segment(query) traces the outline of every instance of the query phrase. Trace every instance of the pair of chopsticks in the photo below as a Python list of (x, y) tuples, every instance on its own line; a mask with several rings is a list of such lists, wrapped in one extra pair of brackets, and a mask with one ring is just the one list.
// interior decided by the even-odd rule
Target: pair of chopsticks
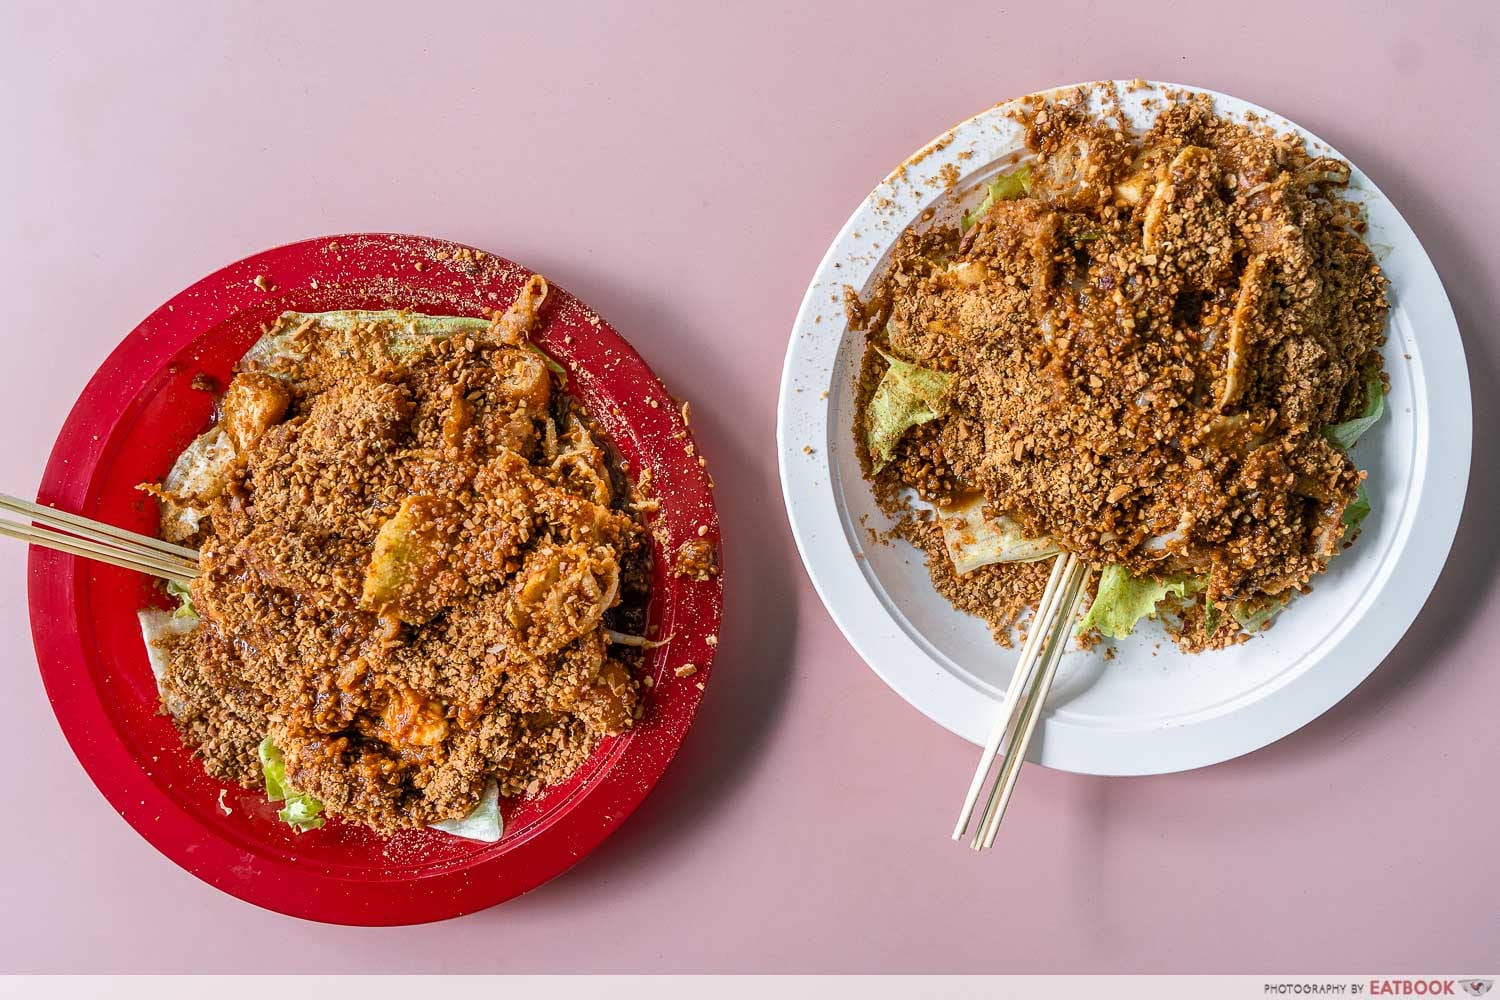
[(184, 584), (199, 573), (198, 552), (193, 549), (0, 493), (0, 510), (25, 519), (20, 522), (0, 519), (0, 535)]
[(1071, 634), (1071, 625), (1081, 609), (1089, 575), (1089, 565), (1075, 555), (1065, 553), (1057, 556), (1002, 704), (1002, 710), (979, 761), (952, 838), (960, 841), (967, 831), (987, 777), (1004, 741), (1005, 753), (989, 793), (971, 846), (976, 852), (991, 847), (1017, 781), (1026, 753)]

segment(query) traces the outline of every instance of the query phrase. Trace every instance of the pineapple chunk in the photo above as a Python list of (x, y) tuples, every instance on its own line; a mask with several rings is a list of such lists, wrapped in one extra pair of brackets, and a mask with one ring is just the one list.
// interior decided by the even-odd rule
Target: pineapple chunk
[(434, 617), (462, 588), (462, 580), (451, 566), (453, 542), (456, 535), (456, 504), (445, 498), (422, 495), (405, 497), (397, 511), (378, 532), (362, 587), (361, 607), (378, 614), (391, 614), (407, 624), (420, 624)]
[(532, 551), (512, 586), (513, 599), (508, 612), (513, 623), (523, 630), (532, 651), (539, 655), (550, 655), (598, 626), (605, 612), (618, 601), (620, 574), (619, 565), (607, 548), (594, 549), (581, 543), (557, 547), (546, 547)]
[(1217, 404), (1218, 410), (1222, 412), (1238, 400), (1244, 389), (1248, 378), (1249, 334), (1257, 319), (1262, 304), (1270, 288), (1270, 276), (1266, 258), (1261, 255), (1251, 258), (1242, 275), (1240, 287), (1229, 323), (1224, 380)]
[(1118, 202), (1130, 205), (1138, 204), (1145, 196), (1146, 188), (1154, 181), (1151, 173), (1147, 171), (1139, 171), (1125, 178), (1113, 186), (1113, 193)]
[(290, 403), (290, 391), (279, 379), (261, 372), (245, 372), (234, 378), (221, 401), (223, 424), (237, 453), (247, 452), (269, 428), (283, 419)]

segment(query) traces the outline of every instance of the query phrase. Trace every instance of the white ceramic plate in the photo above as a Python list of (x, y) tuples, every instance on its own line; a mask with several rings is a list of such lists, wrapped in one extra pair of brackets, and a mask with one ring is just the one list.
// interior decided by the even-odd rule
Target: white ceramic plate
[[(1158, 774), (1212, 764), (1257, 749), (1300, 728), (1352, 691), (1396, 644), (1415, 618), (1439, 575), (1456, 531), (1466, 489), (1471, 449), (1470, 389), (1457, 324), (1433, 265), (1396, 209), (1356, 166), (1349, 193), (1367, 207), (1371, 241), (1393, 285), (1385, 360), (1392, 384), (1385, 417), (1354, 449), (1374, 508), (1358, 541), (1260, 636), (1229, 650), (1192, 656), (1179, 653), (1155, 623), (1147, 623), (1106, 662), (1100, 649), (1066, 656), (1029, 758), (1053, 768), (1096, 774)], [(785, 502), (804, 563), (824, 603), (852, 645), (888, 685), (931, 719), (978, 745), (988, 735), (1017, 654), (994, 645), (984, 624), (952, 609), (933, 589), (919, 552), (904, 543), (872, 544), (870, 531), (890, 527), (861, 476), (853, 441), (853, 387), (865, 338), (848, 330), (842, 307), (844, 287), (868, 294), (896, 236), (931, 208), (940, 222), (977, 203), (984, 183), (1024, 151), (1022, 128), (1008, 116), (1017, 104), (1009, 101), (960, 124), (908, 159), (862, 202), (832, 244), (810, 285), (793, 330), (784, 368), (778, 412), (779, 461)], [(1149, 126), (1166, 92), (1195, 88), (1117, 83), (1121, 107), (1137, 130)], [(1252, 114), (1279, 131), (1297, 133), (1317, 152), (1338, 156), (1328, 145), (1282, 117), (1233, 97), (1212, 93), (1218, 112), (1238, 120)], [(1098, 107), (1104, 90), (1093, 84), (1085, 89)]]

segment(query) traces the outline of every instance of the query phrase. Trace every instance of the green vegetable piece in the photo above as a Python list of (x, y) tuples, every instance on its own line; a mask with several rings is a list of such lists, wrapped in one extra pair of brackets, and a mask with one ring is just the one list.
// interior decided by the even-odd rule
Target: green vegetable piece
[(410, 353), (435, 340), (466, 334), (481, 334), (489, 328), (490, 320), (475, 317), (436, 316), (393, 310), (339, 310), (319, 313), (282, 313), (283, 327), (291, 330), (312, 319), (323, 330), (345, 332), (361, 327), (380, 326), (389, 332), (388, 348), (397, 357)]
[(322, 827), (325, 821), (321, 814), (323, 807), (321, 802), (314, 797), (297, 792), (286, 782), (284, 756), (267, 735), (258, 748), (268, 798), (273, 802), (284, 801), (286, 805), (277, 813), (280, 819), (290, 825), (299, 833)]
[(1141, 618), (1151, 615), (1160, 601), (1170, 595), (1184, 597), (1196, 593), (1203, 588), (1204, 582), (1197, 579), (1178, 577), (1162, 581), (1134, 576), (1122, 566), (1110, 564), (1103, 569), (1093, 602), (1077, 627), (1076, 634), (1081, 635), (1095, 627), (1104, 635), (1121, 640), (1131, 634)]
[(1350, 543), (1358, 534), (1362, 523), (1371, 511), (1371, 505), (1366, 491), (1362, 483), (1357, 489), (1356, 497), (1345, 509), (1341, 518), (1344, 528), (1340, 543)]
[(1287, 597), (1265, 598), (1235, 602), (1231, 607), (1231, 613), (1246, 633), (1254, 633), (1264, 628), (1276, 614), (1283, 610), (1288, 602)]
[(173, 611), (173, 618), (195, 618), (199, 617), (192, 602), (189, 588), (174, 580), (167, 580), (165, 587), (167, 593), (178, 600), (179, 604), (178, 608)]
[(285, 771), (284, 758), (268, 736), (263, 740), (258, 749), (268, 799), (273, 802), (282, 801), (287, 797), (283, 783)]
[(1220, 620), (1220, 607), (1214, 603), (1211, 597), (1205, 595), (1204, 602), (1204, 626), (1207, 633), (1211, 635), (1217, 630)]
[(278, 817), (300, 833), (323, 826), (325, 821), (321, 815), (322, 806), (319, 801), (309, 796), (295, 795), (288, 797), (286, 806), (278, 811)]
[(1030, 194), (1032, 187), (1032, 181), (1030, 168), (1028, 163), (1009, 173), (1000, 175), (990, 182), (986, 197), (973, 211), (965, 214), (961, 220), (961, 231), (965, 232), (988, 213), (998, 201), (1017, 199)]
[(461, 838), (491, 843), (498, 841), (503, 834), (503, 823), (499, 807), (498, 786), (492, 781), (483, 791), (480, 801), (468, 815), (459, 819), (441, 821), (431, 824), (433, 828)]
[[(446, 339), (454, 336), (484, 334), (492, 324), (489, 319), (473, 317), (438, 316), (394, 310), (339, 310), (319, 313), (284, 312), (281, 316), (282, 326), (290, 332), (305, 322), (313, 321), (324, 330), (347, 332), (363, 326), (380, 326), (390, 330), (388, 344), (393, 355), (400, 357), (419, 349), (434, 340)], [(523, 346), (541, 356), (549, 370), (558, 376), (562, 387), (566, 389), (567, 377), (565, 369), (542, 349), (529, 342)], [(276, 353), (280, 345), (268, 342), (267, 350)], [(274, 342), (284, 339), (289, 335), (284, 333), (269, 339)], [(252, 351), (260, 347), (259, 342)]]
[(436, 615), (448, 599), (434, 583), (446, 572), (455, 538), (455, 504), (450, 498), (419, 494), (405, 497), (395, 513), (379, 528), (363, 582), (360, 607), (378, 614), (393, 614), (407, 624), (422, 624)]
[[(1347, 452), (1366, 431), (1378, 421), (1383, 414), (1385, 405), (1384, 387), (1377, 375), (1366, 380), (1366, 399), (1364, 411), (1360, 417), (1324, 428), (1325, 436), (1338, 447)], [(1355, 499), (1346, 507), (1342, 515), (1344, 530), (1341, 536), (1341, 543), (1349, 543), (1358, 535), (1362, 522), (1372, 510), (1366, 490), (1362, 483), (1358, 488)]]
[(955, 377), (950, 373), (920, 367), (875, 348), (890, 365), (877, 387), (869, 405), (869, 424), (867, 434), (867, 445), (876, 471), (884, 467), (894, 456), (895, 449), (905, 432), (912, 427), (932, 420), (942, 415), (941, 399)]
[(1342, 450), (1348, 451), (1363, 434), (1380, 419), (1384, 412), (1385, 398), (1383, 385), (1378, 376), (1371, 376), (1366, 383), (1366, 402), (1362, 415), (1351, 420), (1328, 426), (1324, 431), (1325, 436)]

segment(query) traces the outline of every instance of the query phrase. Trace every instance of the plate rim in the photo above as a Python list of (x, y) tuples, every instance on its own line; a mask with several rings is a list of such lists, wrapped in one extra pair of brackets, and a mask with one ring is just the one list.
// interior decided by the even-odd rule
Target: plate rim
[[(153, 780), (111, 724), (102, 693), (90, 680), (88, 637), (94, 625), (77, 607), (89, 562), (60, 553), (32, 547), (28, 560), (28, 610), (38, 666), (49, 703), (70, 748), (100, 794), (157, 851), (207, 884), (256, 906), (303, 919), (360, 926), (410, 925), (457, 917), (504, 902), (563, 873), (601, 844), (650, 793), (682, 745), (702, 699), (716, 650), (704, 637), (722, 633), (723, 593), (722, 535), (708, 473), (681, 445), (692, 433), (659, 378), (635, 349), (595, 312), (549, 279), (549, 309), (587, 316), (588, 335), (609, 358), (607, 374), (574, 367), (561, 337), (549, 342), (550, 320), (537, 337), (579, 380), (632, 379), (630, 397), (608, 396), (607, 402), (644, 442), (642, 460), (680, 484), (684, 514), (667, 507), (654, 522), (673, 542), (685, 539), (684, 517), (707, 527), (721, 571), (706, 582), (667, 577), (675, 602), (662, 608), (662, 617), (693, 624), (681, 655), (697, 663), (693, 683), (659, 684), (651, 691), (656, 718), (595, 751), (602, 765), (535, 830), (506, 849), (504, 838), (475, 859), (444, 862), (414, 876), (379, 880), (350, 876), (348, 869), (319, 869), (242, 846), (254, 837), (230, 838), (208, 827)], [(491, 258), (506, 275), (536, 273), (505, 258), (447, 240), (395, 233), (347, 233), (291, 241), (228, 263), (182, 289), (139, 322), (106, 357), (76, 399), (53, 445), (38, 491), (38, 501), (81, 510), (111, 442), (152, 380), (182, 351), (244, 309), (235, 303), (254, 275), (296, 273), (286, 262), (339, 245), (389, 255), (391, 268), (420, 254), (465, 252)], [(225, 300), (209, 321), (192, 316), (203, 295), (217, 293)], [(420, 288), (439, 277), (431, 268), (427, 275), (405, 276), (405, 288)], [(668, 647), (658, 672), (680, 657)], [(666, 545), (654, 538), (655, 557), (664, 561)], [(189, 319), (173, 318), (179, 307)]]
[[(1415, 252), (1402, 293), (1419, 284), (1423, 292), (1422, 366), (1413, 383), (1424, 395), (1426, 420), (1415, 422), (1413, 452), (1416, 468), (1411, 515), (1403, 519), (1391, 568), (1357, 602), (1363, 617), (1400, 567), (1408, 571), (1402, 583), (1409, 597), (1402, 613), (1381, 619), (1379, 633), (1342, 634), (1340, 652), (1357, 647), (1358, 656), (1341, 656), (1342, 670), (1306, 669), (1238, 709), (1214, 717), (1219, 731), (1205, 735), (1202, 725), (1166, 725), (1105, 734), (1060, 725), (1050, 710), (1027, 758), (1049, 767), (1080, 773), (1115, 775), (1168, 773), (1206, 766), (1245, 754), (1289, 735), (1339, 702), (1375, 669), (1410, 627), (1437, 581), (1453, 541), (1465, 501), (1472, 450), (1472, 415), (1467, 365), (1453, 310), (1429, 256), (1399, 211), (1347, 157), (1363, 189), (1388, 205), (1397, 234)], [(981, 744), (997, 705), (945, 669), (901, 628), (881, 628), (896, 622), (867, 581), (843, 535), (842, 503), (827, 446), (814, 466), (807, 463), (806, 441), (821, 444), (842, 431), (832, 427), (828, 406), (817, 406), (820, 390), (833, 390), (832, 380), (797, 381), (808, 349), (802, 347), (840, 266), (855, 255), (859, 227), (873, 222), (872, 207), (919, 163), (945, 165), (944, 150), (963, 132), (1011, 111), (1024, 101), (1098, 87), (1205, 94), (1241, 113), (1257, 113), (1280, 131), (1291, 130), (1336, 156), (1341, 154), (1317, 135), (1265, 107), (1208, 88), (1164, 82), (1116, 80), (1063, 85), (1001, 102), (946, 130), (905, 159), (855, 208), (819, 261), (795, 318), (783, 364), (777, 412), (778, 463), (787, 514), (803, 565), (831, 618), (868, 666), (905, 701), (948, 730), (973, 743)], [(888, 234), (872, 243), (867, 232), (856, 252), (882, 255), (893, 235), (915, 221), (915, 212), (904, 212)], [(1428, 370), (1461, 373), (1462, 385), (1431, 392)], [(978, 175), (1007, 156), (964, 164), (963, 174)], [(850, 332), (844, 326), (836, 340), (827, 336), (834, 356)], [(1442, 433), (1443, 449), (1429, 446), (1434, 427)], [(1284, 693), (1295, 686), (1300, 696), (1289, 704)], [(1265, 707), (1275, 702), (1279, 709), (1267, 717)]]

